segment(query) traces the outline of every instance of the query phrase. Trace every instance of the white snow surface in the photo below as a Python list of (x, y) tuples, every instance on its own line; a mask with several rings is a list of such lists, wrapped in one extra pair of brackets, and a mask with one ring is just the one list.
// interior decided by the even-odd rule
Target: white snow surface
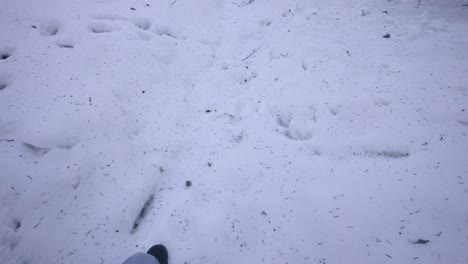
[(365, 0), (235, 0), (231, 1), (213, 0), (1, 0), (0, 13), (0, 263), (122, 263), (130, 254), (147, 250), (153, 244), (164, 243), (169, 250), (171, 263), (468, 263), (468, 8), (466, 0), (420, 0)]

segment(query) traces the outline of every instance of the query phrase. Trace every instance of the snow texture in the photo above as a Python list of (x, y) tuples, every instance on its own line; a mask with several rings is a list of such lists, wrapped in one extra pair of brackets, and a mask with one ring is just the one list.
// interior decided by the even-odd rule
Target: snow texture
[(172, 263), (428, 263), (468, 263), (468, 2), (464, 0), (332, 0), (328, 1), (308, 0), (198, 0), (80, 0), (2, 0), (0, 10), (0, 264), (122, 263), (128, 256), (162, 242), (168, 247)]

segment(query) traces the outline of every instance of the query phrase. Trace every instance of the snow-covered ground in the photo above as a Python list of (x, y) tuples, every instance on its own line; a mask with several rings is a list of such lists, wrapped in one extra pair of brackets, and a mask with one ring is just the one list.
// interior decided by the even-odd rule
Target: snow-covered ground
[(289, 0), (201, 0), (197, 1), (181, 0), (1, 0), (0, 9), (0, 263), (121, 263), (130, 255), (161, 242), (168, 247), (172, 263), (468, 263), (468, 8), (466, 0), (421, 0), (418, 8), (418, 0)]

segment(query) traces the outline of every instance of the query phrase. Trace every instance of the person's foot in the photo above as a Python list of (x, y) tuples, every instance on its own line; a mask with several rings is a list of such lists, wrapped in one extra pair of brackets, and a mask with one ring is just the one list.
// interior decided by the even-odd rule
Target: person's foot
[(168, 252), (165, 246), (161, 244), (159, 244), (151, 247), (147, 252), (147, 254), (154, 256), (158, 261), (161, 264), (168, 264)]

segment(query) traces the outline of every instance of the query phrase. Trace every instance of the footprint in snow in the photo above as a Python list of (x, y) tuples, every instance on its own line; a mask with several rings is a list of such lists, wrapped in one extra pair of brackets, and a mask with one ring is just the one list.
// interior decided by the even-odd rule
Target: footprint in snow
[[(119, 21), (129, 21), (129, 19), (123, 16), (115, 14), (95, 14), (90, 17), (96, 20), (100, 20)], [(136, 27), (141, 29), (144, 30), (148, 30), (152, 25), (152, 23), (150, 19), (142, 17), (137, 18), (131, 20), (131, 21)], [(94, 32), (97, 33), (102, 33), (100, 32)]]
[(152, 22), (149, 19), (141, 17), (133, 20), (133, 24), (137, 27), (143, 30), (147, 30), (152, 26)]
[(0, 60), (6, 60), (12, 56), (14, 51), (15, 50), (11, 47), (5, 47), (1, 49), (0, 50)]
[(61, 48), (72, 49), (73, 49), (75, 45), (74, 46), (74, 41), (70, 40), (62, 39), (64, 40), (60, 40), (56, 42), (56, 45)]
[(272, 20), (270, 19), (263, 19), (259, 21), (260, 26), (263, 27), (267, 27), (271, 25), (272, 24)]
[(0, 82), (0, 91), (3, 90), (8, 86), (5, 82), (1, 81)]
[(468, 120), (459, 120), (458, 122), (462, 125), (467, 126), (468, 126)]
[(41, 35), (46, 36), (54, 36), (58, 34), (61, 27), (60, 23), (58, 21), (54, 20), (47, 20), (49, 21), (42, 22), (39, 27), (40, 33)]
[(5, 89), (9, 86), (9, 84), (6, 80), (2, 79), (0, 79), (0, 91), (4, 90)]
[(391, 101), (383, 98), (379, 98), (379, 99), (374, 100), (374, 105), (379, 106), (377, 107), (382, 107), (389, 106), (391, 103)]
[(93, 22), (95, 23), (90, 23), (88, 26), (89, 30), (93, 33), (107, 33), (112, 32), (118, 30), (117, 28), (101, 22)]
[(23, 147), (32, 154), (39, 156), (42, 156), (55, 149), (69, 150), (73, 148), (78, 142), (79, 141), (75, 138), (71, 138), (67, 139), (63, 139), (62, 142), (54, 144), (44, 144), (44, 143), (40, 145), (35, 143), (34, 144), (26, 142), (23, 142)]
[(32, 144), (24, 142), (23, 145), (28, 151), (35, 155), (42, 156), (46, 154), (50, 151), (50, 148), (40, 147), (36, 146)]
[(289, 109), (276, 111), (276, 122), (279, 127), (278, 131), (289, 139), (297, 141), (304, 141), (309, 140), (313, 137), (314, 133), (314, 129), (316, 121), (315, 110), (313, 107), (309, 106), (310, 107), (292, 107)]
[(167, 26), (159, 26), (158, 28), (154, 28), (152, 31), (158, 35), (161, 36), (166, 36), (174, 39), (181, 40), (186, 38), (182, 36), (177, 32), (171, 28)]

